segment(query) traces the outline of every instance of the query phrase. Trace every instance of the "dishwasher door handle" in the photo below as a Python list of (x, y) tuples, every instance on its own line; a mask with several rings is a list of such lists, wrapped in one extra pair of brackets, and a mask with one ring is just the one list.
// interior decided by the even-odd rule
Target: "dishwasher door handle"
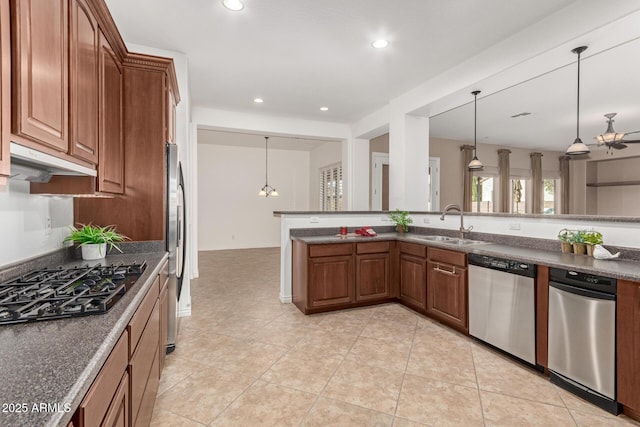
[(448, 270), (445, 268), (441, 268), (443, 267), (441, 264), (437, 263), (434, 269), (439, 272), (449, 275), (453, 275), (452, 276), (457, 274), (455, 266), (451, 266), (452, 270)]
[(549, 286), (562, 290), (566, 292), (590, 298), (604, 300), (609, 300), (616, 301), (616, 295), (583, 288), (577, 287), (571, 285), (550, 281)]

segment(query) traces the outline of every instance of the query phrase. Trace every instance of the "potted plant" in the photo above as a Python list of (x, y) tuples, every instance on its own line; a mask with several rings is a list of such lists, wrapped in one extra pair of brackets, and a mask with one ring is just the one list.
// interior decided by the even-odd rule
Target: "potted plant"
[(77, 244), (81, 247), (83, 260), (92, 260), (101, 259), (105, 257), (108, 251), (107, 246), (110, 251), (113, 248), (122, 252), (116, 243), (124, 241), (127, 237), (115, 231), (115, 226), (110, 225), (102, 227), (89, 224), (88, 225), (80, 224), (80, 228), (71, 227), (69, 235), (65, 238), (63, 242), (71, 241)]
[(582, 230), (578, 230), (574, 232), (573, 239), (573, 252), (576, 254), (586, 254), (586, 245), (585, 241), (586, 231)]
[(405, 211), (401, 211), (397, 209), (393, 212), (389, 213), (390, 219), (395, 223), (397, 232), (401, 233), (408, 232), (408, 228), (409, 224), (413, 223), (413, 219), (409, 216), (409, 212)]
[(570, 253), (572, 252), (574, 232), (565, 228), (561, 230), (558, 234), (558, 238), (561, 243), (561, 249), (562, 253)]
[(603, 242), (602, 235), (600, 232), (593, 230), (595, 231), (590, 231), (585, 234), (584, 240), (586, 244), (587, 255), (593, 256), (593, 252), (595, 245), (602, 244)]

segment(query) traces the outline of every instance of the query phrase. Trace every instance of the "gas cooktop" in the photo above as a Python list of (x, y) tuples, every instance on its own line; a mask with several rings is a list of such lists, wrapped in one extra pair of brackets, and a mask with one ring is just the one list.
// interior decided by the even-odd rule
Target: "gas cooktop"
[(134, 285), (146, 267), (146, 261), (140, 263), (85, 266), (36, 270), (4, 283), (0, 283), (0, 325), (39, 321), (105, 313)]

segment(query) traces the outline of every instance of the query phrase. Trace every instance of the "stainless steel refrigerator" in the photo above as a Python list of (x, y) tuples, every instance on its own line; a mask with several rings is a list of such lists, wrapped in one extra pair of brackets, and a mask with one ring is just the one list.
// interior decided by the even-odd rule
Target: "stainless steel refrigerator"
[(168, 268), (169, 272), (168, 295), (168, 328), (166, 340), (166, 351), (170, 354), (175, 348), (179, 325), (179, 319), (177, 315), (179, 301), (182, 285), (184, 270), (186, 249), (185, 245), (186, 241), (185, 204), (184, 181), (181, 166), (178, 162), (177, 148), (175, 144), (166, 143), (167, 184), (166, 209), (166, 250), (169, 254)]

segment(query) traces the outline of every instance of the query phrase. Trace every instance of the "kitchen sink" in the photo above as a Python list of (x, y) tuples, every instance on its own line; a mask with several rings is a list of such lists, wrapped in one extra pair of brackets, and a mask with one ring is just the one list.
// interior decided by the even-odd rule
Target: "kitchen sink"
[(457, 238), (453, 237), (434, 235), (427, 235), (425, 236), (415, 236), (418, 238), (424, 240), (441, 243), (455, 245), (460, 246), (464, 246), (484, 243), (486, 242), (476, 240), (464, 239)]
[(424, 240), (439, 242), (450, 242), (453, 240), (461, 240), (453, 237), (434, 235), (426, 235), (424, 236), (415, 236), (417, 237)]

